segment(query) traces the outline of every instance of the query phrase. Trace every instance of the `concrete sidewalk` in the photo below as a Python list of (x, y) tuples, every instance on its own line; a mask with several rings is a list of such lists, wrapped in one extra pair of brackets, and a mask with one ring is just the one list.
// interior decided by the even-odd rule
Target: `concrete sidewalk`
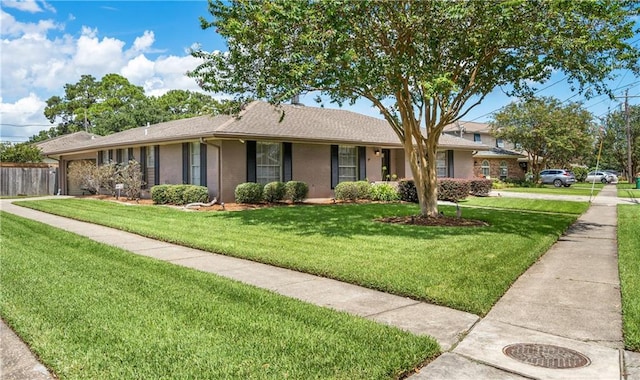
[[(311, 303), (332, 308), (405, 329), (414, 333), (431, 335), (437, 339), (445, 353), (411, 378), (416, 379), (520, 379), (524, 378), (559, 379), (620, 379), (625, 370), (630, 379), (640, 379), (640, 354), (630, 353), (622, 354), (620, 299), (617, 267), (615, 187), (607, 186), (594, 200), (591, 207), (553, 247), (518, 280), (482, 321), (477, 316), (324, 278), (157, 241), (117, 230), (68, 219), (12, 205), (8, 200), (1, 200), (2, 210), (45, 223), (142, 255), (231, 278)], [(528, 365), (506, 356), (502, 350), (513, 343), (546, 344), (574, 350), (588, 358), (589, 365), (578, 369), (551, 369)], [(2, 351), (3, 371), (11, 349), (2, 329)], [(30, 361), (23, 355), (24, 369), (41, 369), (33, 356)], [(6, 376), (4, 372), (2, 379), (20, 379), (37, 377)]]
[[(618, 272), (616, 230), (617, 214), (615, 206), (618, 202), (614, 186), (606, 186), (592, 202), (591, 207), (543, 257), (519, 278), (482, 321), (475, 325), (467, 336), (450, 352), (442, 355), (411, 378), (416, 379), (611, 379), (640, 379), (640, 354), (623, 351), (620, 287)], [(536, 366), (523, 362), (537, 360)]]

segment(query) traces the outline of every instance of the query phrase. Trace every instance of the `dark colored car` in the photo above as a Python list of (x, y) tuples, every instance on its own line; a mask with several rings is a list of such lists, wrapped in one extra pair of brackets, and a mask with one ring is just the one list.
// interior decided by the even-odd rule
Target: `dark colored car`
[(562, 169), (547, 169), (540, 172), (540, 179), (543, 184), (552, 184), (556, 187), (560, 187), (563, 186), (568, 187), (577, 181), (573, 173), (570, 171)]

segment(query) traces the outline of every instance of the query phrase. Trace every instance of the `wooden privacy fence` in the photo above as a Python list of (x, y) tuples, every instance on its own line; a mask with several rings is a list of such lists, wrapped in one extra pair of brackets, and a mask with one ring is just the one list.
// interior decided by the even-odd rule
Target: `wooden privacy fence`
[(57, 167), (41, 163), (0, 163), (0, 196), (42, 195), (52, 195), (56, 193), (56, 187)]

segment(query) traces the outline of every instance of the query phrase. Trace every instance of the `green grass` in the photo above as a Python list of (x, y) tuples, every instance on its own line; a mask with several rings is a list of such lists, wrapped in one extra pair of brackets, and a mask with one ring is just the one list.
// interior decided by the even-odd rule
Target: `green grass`
[(635, 183), (631, 184), (627, 183), (618, 183), (617, 186), (617, 196), (623, 198), (625, 198), (640, 199), (640, 189), (636, 189), (636, 187)]
[(555, 200), (548, 200), (513, 198), (503, 197), (505, 198), (495, 197), (472, 197), (460, 202), (460, 206), (490, 207), (495, 208), (500, 208), (518, 210), (525, 210), (543, 212), (571, 214), (580, 215), (588, 209), (589, 204), (585, 202), (578, 202)]
[[(583, 182), (579, 183), (575, 183), (569, 187), (563, 187), (557, 188), (552, 185), (544, 185), (541, 187), (513, 187), (497, 189), (495, 191), (522, 192), (526, 193), (545, 194), (573, 196), (590, 196), (592, 193), (592, 184)], [(593, 196), (597, 195), (604, 185), (600, 183), (593, 184)]]
[[(118, 228), (146, 236), (200, 249), (248, 259), (332, 278), (391, 293), (484, 315), (518, 277), (550, 247), (577, 218), (577, 214), (546, 214), (534, 212), (472, 208), (464, 208), (463, 217), (487, 221), (491, 226), (461, 228), (427, 227), (384, 224), (373, 220), (382, 216), (416, 215), (419, 211), (417, 205), (401, 204), (384, 204), (278, 207), (238, 212), (187, 212), (172, 208), (156, 206), (131, 206), (95, 200), (58, 199), (19, 203), (44, 211)], [(440, 206), (446, 214), (455, 215), (455, 207)]]
[(636, 205), (618, 205), (618, 245), (619, 265), (621, 284), (622, 303), (623, 315), (623, 329), (626, 348), (636, 351), (640, 351), (640, 236), (637, 231), (640, 231), (640, 206)]
[(2, 212), (2, 236), (0, 313), (4, 319), (60, 379), (130, 379), (315, 378), (353, 379), (396, 378), (438, 354), (438, 345), (429, 337), (419, 337), (385, 325), (308, 304), (213, 275), (134, 255), (46, 225)]

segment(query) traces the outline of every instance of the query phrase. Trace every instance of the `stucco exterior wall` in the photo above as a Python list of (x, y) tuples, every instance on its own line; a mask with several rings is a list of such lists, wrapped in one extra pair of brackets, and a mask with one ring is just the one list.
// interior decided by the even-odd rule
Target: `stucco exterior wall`
[(293, 143), (292, 148), (292, 179), (298, 181), (306, 182), (309, 188), (308, 198), (328, 198), (333, 197), (333, 191), (331, 188), (331, 156), (330, 145), (308, 144)]
[(163, 184), (183, 184), (182, 173), (182, 144), (171, 144), (169, 145), (161, 145), (159, 148), (159, 178), (158, 183)]
[(453, 168), (454, 178), (471, 178), (475, 176), (474, 174), (473, 159), (471, 151), (454, 151), (453, 156), (454, 154), (453, 163)]
[(238, 140), (222, 140), (220, 147), (220, 169), (221, 183), (219, 200), (223, 202), (234, 202), (235, 198), (234, 194), (236, 185), (247, 181), (246, 154), (246, 145)]
[(219, 193), (218, 195), (220, 177), (219, 174), (219, 156), (220, 146), (209, 143), (207, 146), (207, 186), (209, 193), (209, 199), (219, 198)]

